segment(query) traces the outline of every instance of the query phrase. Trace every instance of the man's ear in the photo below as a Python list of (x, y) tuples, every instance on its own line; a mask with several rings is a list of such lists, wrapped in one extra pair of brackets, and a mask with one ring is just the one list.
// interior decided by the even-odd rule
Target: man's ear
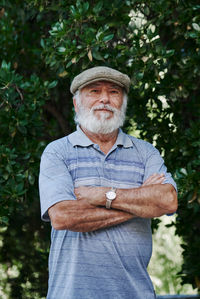
[(77, 102), (76, 104), (76, 99), (77, 98), (73, 97), (73, 103), (75, 110), (76, 113), (78, 111)]

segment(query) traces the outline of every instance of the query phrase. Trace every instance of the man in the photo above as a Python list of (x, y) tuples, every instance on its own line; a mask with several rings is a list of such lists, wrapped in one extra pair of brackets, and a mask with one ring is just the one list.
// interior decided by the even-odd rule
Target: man
[(177, 207), (176, 185), (164, 166), (164, 162), (159, 153), (151, 144), (123, 133), (119, 127), (123, 125), (130, 82), (129, 77), (116, 70), (106, 67), (96, 67), (87, 70), (75, 77), (71, 85), (71, 91), (74, 95), (73, 101), (76, 113), (75, 119), (78, 125), (77, 131), (48, 145), (41, 158), (40, 184), (40, 191), (42, 219), (46, 221), (50, 220), (52, 225), (51, 246), (49, 260), (49, 278), (48, 299), (97, 299), (101, 298), (138, 299), (150, 299), (155, 298), (154, 290), (147, 271), (147, 267), (151, 256), (152, 245), (151, 228), (151, 218), (175, 212)]

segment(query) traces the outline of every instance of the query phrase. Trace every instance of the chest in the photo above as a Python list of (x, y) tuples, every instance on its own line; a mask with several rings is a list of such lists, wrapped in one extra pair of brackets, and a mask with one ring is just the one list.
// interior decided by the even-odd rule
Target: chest
[(83, 186), (102, 186), (122, 188), (129, 188), (136, 187), (140, 186), (143, 182), (145, 168), (141, 158), (138, 152), (132, 148), (124, 148), (118, 147), (112, 152), (106, 155), (102, 152), (91, 147), (83, 148), (85, 147), (77, 147), (75, 152), (70, 154), (65, 161), (66, 165), (74, 183), (74, 187)]

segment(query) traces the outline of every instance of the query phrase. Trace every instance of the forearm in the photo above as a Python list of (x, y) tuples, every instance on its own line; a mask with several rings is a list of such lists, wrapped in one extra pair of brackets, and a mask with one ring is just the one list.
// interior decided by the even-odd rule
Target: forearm
[[(173, 186), (169, 184), (152, 183), (152, 177), (149, 182), (138, 188), (126, 189), (117, 189), (117, 195), (116, 199), (112, 203), (112, 209), (124, 211), (130, 213), (139, 217), (148, 218), (158, 217), (168, 213), (173, 213), (177, 208), (177, 199), (176, 192)], [(81, 200), (84, 199), (88, 201), (91, 205), (98, 206), (105, 206), (106, 202), (106, 198), (105, 193), (110, 189), (103, 187), (80, 187), (75, 190), (77, 198)]]
[(143, 186), (139, 188), (127, 189), (126, 190), (120, 189), (117, 190), (117, 197), (112, 204), (112, 208), (122, 210), (137, 215), (138, 217), (149, 218), (158, 217), (168, 213), (172, 213), (176, 211), (177, 207), (177, 199), (176, 192), (173, 186), (169, 184), (159, 184), (157, 185)]
[(123, 211), (117, 210), (108, 211), (107, 209), (103, 208), (96, 208), (93, 212), (92, 216), (91, 214), (86, 220), (80, 219), (76, 219), (76, 223), (68, 229), (71, 229), (72, 231), (85, 232), (95, 231), (96, 230), (105, 228), (119, 224), (129, 220), (133, 218), (133, 214), (128, 213)]
[(58, 230), (62, 230), (67, 229), (72, 231), (83, 232), (88, 232), (93, 231), (122, 223), (134, 217), (133, 215), (127, 212), (118, 210), (108, 210), (103, 207), (97, 207), (90, 205), (84, 200), (79, 201), (77, 200), (73, 200), (71, 201), (65, 201), (61, 202), (49, 209), (49, 214), (53, 227)]

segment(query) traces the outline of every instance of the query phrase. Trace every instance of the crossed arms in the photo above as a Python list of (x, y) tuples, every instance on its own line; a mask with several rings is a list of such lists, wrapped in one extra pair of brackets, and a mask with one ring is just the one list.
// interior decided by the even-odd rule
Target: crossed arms
[(165, 214), (175, 212), (177, 208), (177, 195), (174, 187), (170, 184), (162, 184), (165, 178), (163, 174), (154, 174), (145, 181), (141, 187), (128, 189), (117, 189), (117, 198), (112, 203), (112, 209), (110, 210), (105, 208), (106, 199), (105, 194), (110, 188), (104, 187), (80, 187), (75, 189), (75, 193), (77, 200), (68, 200), (57, 203), (48, 209), (48, 211), (53, 227), (58, 230), (62, 230), (66, 229), (79, 232), (88, 232), (122, 223), (135, 217), (152, 218), (161, 216)]

